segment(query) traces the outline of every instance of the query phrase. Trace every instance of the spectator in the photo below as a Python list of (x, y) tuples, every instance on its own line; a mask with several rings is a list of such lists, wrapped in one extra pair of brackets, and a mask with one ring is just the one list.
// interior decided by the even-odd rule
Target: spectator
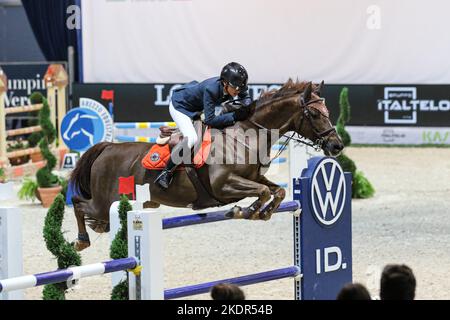
[(245, 295), (243, 291), (236, 285), (232, 284), (221, 283), (214, 286), (211, 291), (211, 296), (213, 300), (245, 300)]
[(340, 291), (337, 297), (337, 300), (371, 300), (371, 297), (368, 291), (365, 286), (359, 283), (350, 283), (346, 285), (340, 290)]
[(380, 287), (380, 300), (414, 300), (415, 296), (416, 280), (411, 268), (405, 265), (399, 265), (393, 264), (391, 265), (386, 265), (383, 271), (381, 276)]

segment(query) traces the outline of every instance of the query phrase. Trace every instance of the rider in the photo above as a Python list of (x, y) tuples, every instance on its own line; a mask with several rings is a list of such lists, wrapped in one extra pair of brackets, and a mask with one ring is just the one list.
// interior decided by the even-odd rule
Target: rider
[[(170, 158), (165, 168), (155, 181), (160, 186), (165, 189), (169, 188), (175, 169), (181, 163), (175, 163), (173, 159), (175, 154), (182, 156), (183, 150), (186, 144), (189, 150), (197, 143), (198, 137), (195, 129), (192, 120), (198, 118), (199, 114), (204, 111), (206, 125), (220, 129), (233, 125), (238, 121), (243, 121), (248, 118), (250, 110), (249, 106), (252, 100), (248, 92), (248, 74), (243, 66), (235, 62), (231, 62), (222, 69), (221, 76), (208, 79), (200, 83), (194, 81), (185, 85), (178, 89), (174, 90), (169, 107), (169, 111), (173, 120), (174, 120), (184, 137), (183, 143), (178, 144), (173, 150)], [(232, 112), (225, 113), (224, 108), (225, 104), (230, 101), (242, 107)]]

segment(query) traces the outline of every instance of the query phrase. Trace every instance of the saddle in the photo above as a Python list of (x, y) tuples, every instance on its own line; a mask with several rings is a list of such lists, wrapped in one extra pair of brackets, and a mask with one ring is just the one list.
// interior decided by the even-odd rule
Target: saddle
[[(184, 138), (181, 132), (177, 128), (162, 126), (160, 129), (160, 134), (155, 145), (153, 145), (148, 154), (143, 158), (142, 163), (143, 167), (149, 170), (163, 170), (165, 167), (170, 157), (172, 149), (178, 144), (182, 142)], [(206, 126), (200, 121), (194, 121), (194, 127), (199, 137), (202, 137), (202, 142), (200, 146), (193, 149), (192, 151), (197, 153), (191, 157), (191, 163), (182, 165), (176, 170), (184, 170), (184, 167), (194, 165), (197, 170), (203, 167), (209, 155), (211, 147), (211, 135), (210, 128)]]
[(162, 146), (164, 145), (168, 145), (171, 149), (176, 145), (182, 141), (184, 137), (177, 127), (175, 128), (167, 126), (163, 126), (159, 128), (160, 132), (159, 136), (156, 141), (157, 144)]
[[(194, 127), (199, 137), (202, 137), (202, 142), (195, 154), (192, 154), (192, 162), (189, 164), (183, 164), (178, 167), (176, 171), (185, 170), (188, 176), (195, 188), (198, 196), (196, 201), (192, 204), (194, 210), (198, 210), (216, 206), (225, 205), (215, 198), (212, 193), (212, 189), (210, 185), (208, 169), (199, 171), (205, 164), (211, 149), (211, 132), (209, 127), (203, 124), (202, 120), (194, 121)], [(160, 171), (164, 169), (170, 157), (173, 147), (182, 142), (184, 137), (178, 128), (163, 126), (160, 129), (160, 134), (155, 145), (154, 144), (148, 153), (141, 162), (142, 166), (148, 170), (156, 170)]]

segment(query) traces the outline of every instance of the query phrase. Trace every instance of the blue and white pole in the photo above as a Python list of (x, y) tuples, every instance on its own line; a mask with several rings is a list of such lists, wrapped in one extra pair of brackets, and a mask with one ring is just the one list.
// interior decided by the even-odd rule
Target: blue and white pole
[(74, 281), (87, 277), (136, 268), (138, 265), (138, 260), (132, 256), (128, 258), (120, 259), (99, 263), (84, 266), (80, 266), (43, 273), (18, 277), (4, 280), (0, 280), (0, 292), (7, 292), (35, 287), (50, 284), (65, 282), (67, 282), (69, 286), (72, 286)]

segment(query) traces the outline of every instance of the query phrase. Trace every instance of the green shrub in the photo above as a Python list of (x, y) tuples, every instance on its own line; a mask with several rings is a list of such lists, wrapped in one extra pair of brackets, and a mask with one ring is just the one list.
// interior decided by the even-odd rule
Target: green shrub
[(123, 280), (113, 288), (111, 295), (111, 300), (129, 300), (129, 295), (128, 282), (127, 280)]
[(57, 160), (55, 156), (50, 152), (49, 146), (55, 141), (56, 135), (56, 130), (51, 122), (50, 115), (50, 108), (47, 99), (43, 97), (41, 93), (33, 93), (30, 98), (32, 104), (43, 104), (43, 108), (39, 111), (39, 123), (42, 128), (42, 137), (38, 145), (43, 156), (46, 161), (46, 166), (42, 168), (37, 172), (36, 176), (37, 182), (39, 187), (43, 188), (47, 188), (52, 187), (58, 185), (59, 179), (52, 172), (56, 165)]
[(34, 202), (36, 199), (36, 192), (38, 187), (37, 183), (33, 180), (29, 178), (24, 178), (24, 181), (18, 193), (18, 196), (20, 200), (25, 200)]
[(344, 172), (349, 172), (353, 174), (351, 175), (355, 175), (356, 171), (356, 166), (353, 160), (352, 160), (343, 153), (337, 157), (337, 160), (341, 166)]
[[(131, 206), (127, 197), (122, 195), (119, 206), (119, 214), (120, 222), (121, 226), (112, 243), (110, 249), (110, 257), (113, 259), (119, 259), (128, 257), (127, 227), (127, 213), (132, 210), (132, 206)], [(111, 300), (129, 300), (128, 287), (128, 273), (127, 275), (127, 280), (122, 281), (117, 285), (113, 289), (111, 296)]]
[(353, 176), (353, 180), (352, 197), (354, 198), (358, 198), (363, 199), (373, 197), (375, 191), (372, 185), (368, 180), (363, 174), (361, 171), (357, 171), (355, 175)]
[[(65, 240), (64, 236), (61, 230), (64, 215), (65, 203), (65, 199), (63, 195), (59, 194), (48, 211), (45, 219), (45, 223), (43, 233), (47, 249), (56, 257), (57, 261), (58, 269), (65, 269), (72, 266), (81, 266), (81, 258), (74, 248), (69, 242)], [(68, 288), (66, 282), (59, 284), (45, 285), (43, 292), (43, 300), (65, 300), (65, 292)]]
[(35, 148), (43, 137), (44, 136), (42, 132), (34, 132), (28, 136), (28, 143), (30, 148)]
[[(375, 192), (373, 187), (368, 180), (364, 177), (362, 172), (357, 171), (356, 163), (343, 153), (337, 157), (337, 160), (345, 172), (349, 172), (352, 173), (352, 198), (368, 198), (373, 196)], [(348, 97), (348, 88), (343, 87), (340, 96), (340, 115), (337, 122), (336, 129), (343, 142), (345, 147), (348, 147), (351, 143), (351, 138), (349, 134), (345, 129), (345, 125), (350, 119), (350, 105)]]
[(351, 143), (351, 138), (347, 131), (345, 129), (345, 124), (349, 123), (350, 117), (350, 105), (348, 97), (348, 88), (344, 87), (341, 92), (340, 97), (340, 115), (337, 122), (336, 128), (338, 133), (341, 137), (345, 146), (349, 146)]

